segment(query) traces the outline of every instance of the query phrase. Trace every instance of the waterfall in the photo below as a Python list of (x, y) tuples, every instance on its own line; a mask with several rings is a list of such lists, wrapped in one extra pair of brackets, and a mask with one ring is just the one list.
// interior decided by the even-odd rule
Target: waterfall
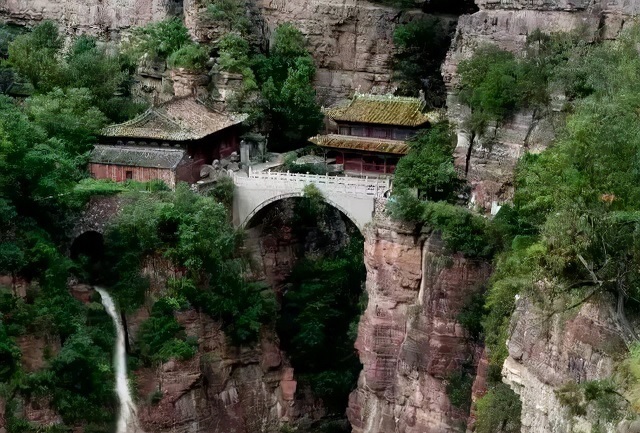
[(114, 354), (114, 361), (116, 377), (116, 385), (115, 389), (120, 403), (119, 417), (118, 417), (116, 433), (141, 433), (142, 431), (138, 425), (136, 412), (136, 408), (130, 393), (127, 378), (127, 371), (124, 329), (122, 323), (121, 318), (117, 311), (113, 300), (109, 294), (103, 289), (96, 287), (96, 291), (101, 295), (102, 303), (109, 315), (113, 320), (117, 335)]

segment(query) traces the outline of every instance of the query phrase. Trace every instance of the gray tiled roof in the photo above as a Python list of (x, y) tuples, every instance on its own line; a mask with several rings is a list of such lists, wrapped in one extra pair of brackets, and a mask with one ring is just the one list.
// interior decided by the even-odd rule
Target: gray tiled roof
[(137, 167), (161, 168), (168, 169), (175, 169), (180, 162), (185, 157), (186, 151), (183, 149), (173, 149), (107, 145), (96, 145), (90, 155), (90, 163), (121, 165)]
[(248, 117), (244, 114), (225, 114), (210, 109), (192, 97), (187, 97), (173, 100), (159, 106), (150, 108), (144, 113), (129, 121), (119, 124), (108, 126), (102, 130), (101, 135), (111, 137), (140, 138), (177, 141), (196, 140), (242, 122)]

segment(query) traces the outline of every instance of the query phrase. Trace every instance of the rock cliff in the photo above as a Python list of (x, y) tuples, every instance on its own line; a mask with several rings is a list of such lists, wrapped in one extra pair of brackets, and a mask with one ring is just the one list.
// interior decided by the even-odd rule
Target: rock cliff
[(43, 20), (55, 20), (68, 29), (71, 33), (100, 35), (109, 37), (118, 35), (121, 30), (138, 25), (143, 25), (149, 22), (161, 20), (169, 16), (176, 16), (182, 13), (182, 0), (93, 0), (85, 1), (63, 0), (3, 0), (0, 4), (0, 19), (4, 19), (14, 23), (25, 25), (32, 25)]
[[(522, 402), (522, 433), (592, 431), (593, 417), (573, 417), (568, 408), (559, 401), (556, 391), (568, 383), (579, 383), (611, 377), (616, 364), (615, 359), (625, 352), (626, 348), (609, 310), (606, 306), (612, 300), (586, 303), (570, 316), (563, 314), (550, 315), (542, 311), (528, 298), (521, 298), (512, 320), (512, 328), (508, 342), (509, 356), (504, 363), (503, 372), (504, 379), (520, 397)], [(609, 431), (614, 431), (611, 425)]]
[[(449, 116), (458, 126), (458, 145), (456, 151), (456, 164), (472, 185), (472, 201), (487, 212), (496, 205), (510, 200), (513, 193), (512, 176), (517, 159), (527, 151), (542, 151), (553, 139), (560, 114), (552, 108), (547, 114), (521, 112), (509, 121), (485, 135), (491, 137), (471, 142), (464, 123), (469, 113), (456, 100), (455, 93), (457, 64), (472, 55), (475, 49), (487, 43), (517, 53), (523, 48), (528, 34), (537, 29), (547, 32), (559, 32), (581, 29), (586, 38), (603, 37), (613, 40), (638, 11), (640, 1), (577, 1), (551, 0), (529, 1), (507, 0), (475, 0), (480, 10), (473, 14), (460, 17), (457, 30), (442, 70), (449, 92), (448, 104)], [(605, 302), (587, 302), (571, 315), (543, 313), (530, 299), (521, 298), (511, 322), (512, 327), (508, 343), (509, 355), (503, 367), (504, 379), (520, 397), (522, 404), (522, 433), (592, 431), (594, 416), (574, 417), (558, 400), (556, 391), (568, 382), (582, 382), (610, 377), (615, 370), (616, 358), (624, 347)], [(606, 431), (615, 431), (615, 426), (609, 425)]]
[(219, 324), (204, 314), (200, 314), (192, 309), (178, 314), (178, 320), (185, 328), (187, 335), (197, 339), (199, 344), (198, 354), (188, 361), (169, 361), (156, 369), (146, 368), (135, 372), (139, 394), (142, 398), (138, 413), (141, 424), (147, 432), (211, 433), (277, 431), (282, 422), (296, 419), (302, 413), (313, 413), (312, 409), (305, 406), (303, 402), (295, 400), (296, 382), (293, 377), (293, 369), (289, 368), (279, 348), (274, 333), (264, 332), (260, 341), (255, 347), (240, 348), (229, 345)]
[(461, 16), (458, 22), (457, 31), (446, 59), (442, 67), (442, 72), (449, 91), (448, 105), (450, 118), (458, 125), (457, 165), (466, 175), (473, 189), (473, 200), (476, 205), (488, 212), (493, 206), (511, 200), (513, 191), (511, 183), (513, 170), (518, 158), (527, 150), (537, 150), (545, 148), (554, 137), (555, 112), (545, 113), (522, 112), (495, 130), (490, 130), (483, 139), (475, 139), (472, 144), (465, 124), (468, 114), (456, 101), (455, 88), (457, 80), (456, 69), (460, 61), (469, 57), (477, 47), (487, 44), (491, 44), (516, 53), (523, 48), (528, 34), (537, 29), (547, 32), (564, 32), (580, 28), (588, 39), (598, 34), (606, 38), (616, 38), (624, 26), (640, 7), (640, 1), (586, 1), (542, 0), (538, 1), (498, 0), (475, 0), (480, 10), (474, 14)]
[(452, 406), (446, 392), (446, 380), (453, 373), (460, 370), (465, 363), (477, 364), (477, 348), (468, 338), (456, 318), (471, 296), (482, 288), (491, 270), (487, 263), (445, 253), (438, 232), (414, 233), (413, 229), (386, 222), (379, 222), (365, 232), (365, 261), (367, 269), (367, 283), (368, 305), (360, 323), (356, 345), (363, 367), (357, 388), (350, 397), (348, 415), (355, 433), (398, 432), (444, 433), (464, 430), (469, 414)]

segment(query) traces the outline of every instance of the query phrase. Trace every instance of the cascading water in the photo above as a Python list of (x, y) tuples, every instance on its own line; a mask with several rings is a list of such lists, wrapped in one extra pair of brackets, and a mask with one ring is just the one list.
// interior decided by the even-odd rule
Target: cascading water
[(116, 391), (120, 404), (119, 417), (118, 417), (116, 433), (142, 433), (137, 421), (136, 408), (129, 390), (127, 378), (126, 352), (125, 347), (125, 337), (124, 330), (120, 316), (117, 311), (113, 300), (109, 294), (103, 289), (96, 287), (96, 291), (101, 295), (102, 303), (109, 315), (112, 319), (116, 328), (116, 341), (114, 357), (114, 361), (116, 376)]

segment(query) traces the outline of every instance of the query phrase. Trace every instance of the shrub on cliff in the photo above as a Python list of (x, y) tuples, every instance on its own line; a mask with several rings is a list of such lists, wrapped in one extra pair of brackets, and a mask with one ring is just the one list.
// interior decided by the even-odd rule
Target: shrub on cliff
[[(294, 267), (287, 281), (288, 287), (283, 297), (282, 308), (278, 322), (278, 331), (283, 347), (290, 355), (292, 364), (300, 376), (301, 382), (310, 386), (315, 396), (320, 398), (331, 413), (343, 414), (349, 393), (354, 389), (361, 366), (353, 347), (355, 335), (349, 333), (353, 320), (358, 318), (362, 310), (360, 300), (363, 289), (361, 285), (365, 277), (365, 270), (362, 258), (363, 242), (353, 238), (348, 245), (335, 256), (301, 260)], [(345, 338), (348, 334), (352, 338)]]
[(234, 32), (247, 37), (251, 30), (251, 23), (247, 15), (247, 4), (242, 0), (207, 0), (206, 16), (221, 26), (224, 26), (229, 33)]
[(66, 90), (73, 88), (87, 88), (94, 98), (92, 104), (113, 121), (122, 121), (139, 112), (144, 107), (131, 101), (129, 90), (133, 69), (124, 56), (107, 51), (105, 47), (100, 47), (92, 37), (82, 36), (74, 41), (68, 52), (64, 51), (61, 37), (55, 24), (47, 21), (35, 27), (32, 32), (18, 36), (9, 44), (7, 61), (19, 75), (27, 79), (37, 94), (47, 94), (57, 87)]
[(427, 202), (419, 200), (405, 192), (394, 195), (388, 206), (392, 217), (409, 222), (415, 222), (428, 225), (437, 230), (441, 231), (443, 240), (448, 250), (453, 253), (459, 252), (471, 257), (481, 257), (490, 258), (497, 250), (499, 246), (499, 237), (488, 220), (465, 208), (444, 202)]
[(206, 68), (206, 64), (209, 59), (208, 51), (201, 45), (190, 43), (192, 44), (186, 44), (170, 55), (167, 60), (169, 67), (174, 68), (183, 68), (190, 71), (202, 71)]
[(482, 397), (476, 403), (476, 414), (477, 418), (475, 426), (477, 433), (519, 433), (521, 429), (520, 416), (521, 418), (521, 405), (519, 397), (505, 384), (499, 383), (494, 386)]
[(127, 48), (127, 53), (137, 59), (145, 55), (155, 58), (166, 59), (172, 54), (184, 46), (192, 43), (187, 29), (180, 18), (171, 18), (160, 22), (152, 23), (142, 27), (137, 27), (132, 30), (132, 39)]
[(458, 67), (460, 79), (458, 86), (458, 96), (460, 101), (471, 108), (471, 114), (467, 127), (475, 135), (482, 135), (488, 126), (501, 123), (523, 108), (537, 104), (545, 104), (548, 98), (547, 87), (548, 76), (542, 68), (533, 61), (517, 58), (513, 53), (491, 46), (485, 46), (477, 50), (470, 59), (462, 61)]
[(174, 192), (158, 192), (151, 194), (138, 195), (122, 211), (106, 230), (105, 241), (108, 268), (112, 270), (106, 281), (112, 288), (113, 295), (128, 309), (134, 309), (141, 304), (148, 286), (140, 271), (146, 258), (159, 255), (185, 273), (185, 278), (172, 289), (195, 307), (222, 321), (226, 333), (237, 343), (244, 343), (255, 339), (263, 323), (270, 321), (274, 308), (271, 298), (262, 293), (259, 288), (243, 280), (244, 263), (238, 251), (242, 237), (230, 225), (226, 208), (211, 198), (201, 196), (189, 190), (187, 184), (180, 184)]

